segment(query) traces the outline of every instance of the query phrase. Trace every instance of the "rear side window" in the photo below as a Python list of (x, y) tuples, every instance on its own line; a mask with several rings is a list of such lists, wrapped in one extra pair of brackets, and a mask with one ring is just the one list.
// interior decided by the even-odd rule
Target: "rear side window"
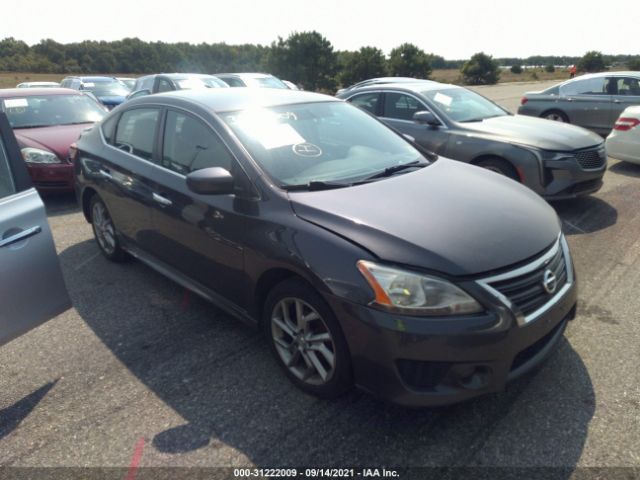
[(234, 77), (223, 77), (223, 80), (231, 87), (243, 87), (245, 86), (242, 80), (238, 78)]
[(170, 82), (168, 80), (164, 79), (159, 79), (158, 84), (158, 93), (170, 91), (173, 91), (174, 89)]
[(349, 101), (354, 105), (359, 107), (375, 115), (378, 113), (379, 93), (365, 93), (351, 98)]
[(638, 78), (630, 77), (623, 77), (621, 78), (616, 78), (615, 80), (617, 83), (617, 95), (636, 96), (640, 96), (640, 81)]
[(169, 111), (166, 119), (162, 160), (163, 167), (184, 175), (196, 170), (212, 167), (221, 167), (231, 171), (233, 159), (231, 154), (217, 135), (201, 121), (187, 115)]
[(127, 111), (121, 114), (117, 127), (115, 137), (114, 146), (146, 160), (152, 160), (153, 146), (156, 128), (159, 118), (160, 111), (157, 109), (147, 109), (141, 108)]
[(13, 180), (11, 171), (8, 162), (6, 151), (4, 147), (4, 142), (0, 142), (0, 199), (16, 193), (16, 189)]

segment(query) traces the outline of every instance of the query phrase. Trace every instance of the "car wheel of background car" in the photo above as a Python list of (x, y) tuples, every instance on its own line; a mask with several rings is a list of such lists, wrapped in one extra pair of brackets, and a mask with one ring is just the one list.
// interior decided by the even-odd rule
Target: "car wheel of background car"
[(556, 110), (552, 110), (543, 113), (540, 117), (549, 120), (556, 121), (564, 123), (569, 123), (569, 120), (567, 116), (563, 112)]
[(516, 181), (521, 181), (516, 170), (509, 162), (501, 158), (495, 157), (486, 158), (475, 163), (477, 165), (488, 170), (498, 173), (512, 179)]
[(116, 235), (116, 230), (106, 206), (100, 197), (96, 193), (91, 200), (91, 221), (95, 238), (101, 251), (107, 259), (116, 262), (122, 262), (128, 258), (127, 253), (121, 248)]
[(340, 326), (331, 309), (315, 290), (301, 279), (295, 278), (286, 280), (274, 287), (268, 296), (264, 308), (264, 330), (274, 355), (289, 377), (298, 387), (307, 392), (323, 398), (334, 398), (342, 394), (352, 386), (352, 377), (349, 351)]

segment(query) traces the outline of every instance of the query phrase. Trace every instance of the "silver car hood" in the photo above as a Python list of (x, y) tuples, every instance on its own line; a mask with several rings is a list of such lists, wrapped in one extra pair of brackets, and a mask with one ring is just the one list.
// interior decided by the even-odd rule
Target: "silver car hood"
[(522, 115), (509, 116), (490, 118), (480, 122), (461, 123), (466, 130), (490, 135), (512, 143), (527, 145), (544, 150), (559, 151), (570, 151), (600, 145), (604, 139), (595, 133), (578, 126)]

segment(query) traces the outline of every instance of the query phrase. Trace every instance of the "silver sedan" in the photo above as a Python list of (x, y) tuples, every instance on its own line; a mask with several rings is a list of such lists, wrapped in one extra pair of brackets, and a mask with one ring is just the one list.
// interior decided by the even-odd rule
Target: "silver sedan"
[(518, 110), (519, 114), (539, 117), (582, 126), (602, 135), (606, 136), (611, 130), (620, 113), (630, 106), (635, 105), (640, 105), (640, 72), (603, 72), (580, 76), (542, 91), (525, 93), (521, 101), (521, 105)]

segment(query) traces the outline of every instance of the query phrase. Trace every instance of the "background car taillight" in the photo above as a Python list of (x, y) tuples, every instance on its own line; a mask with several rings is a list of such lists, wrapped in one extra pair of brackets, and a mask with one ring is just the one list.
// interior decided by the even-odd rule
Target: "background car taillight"
[(522, 97), (520, 103), (522, 104), (520, 105), (525, 105), (528, 101), (529, 100), (525, 97)]
[(616, 122), (614, 126), (615, 130), (623, 131), (627, 131), (631, 129), (640, 124), (640, 119), (634, 118), (624, 117), (620, 117)]

